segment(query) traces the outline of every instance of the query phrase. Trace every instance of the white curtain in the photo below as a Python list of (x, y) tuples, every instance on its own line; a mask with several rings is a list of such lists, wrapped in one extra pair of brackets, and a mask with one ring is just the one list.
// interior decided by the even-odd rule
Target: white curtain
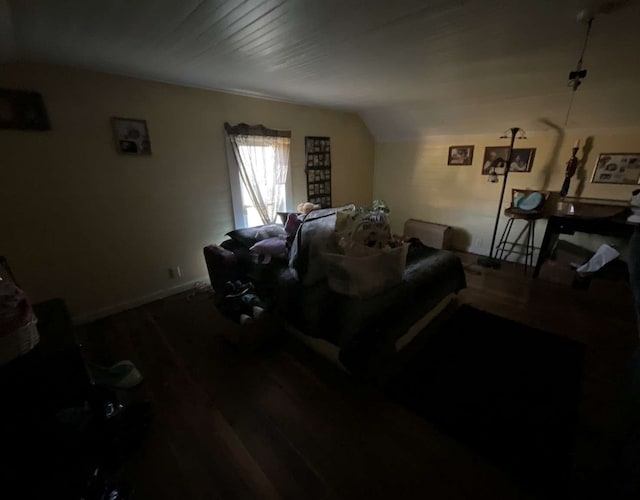
[(290, 142), (290, 132), (270, 130), (262, 126), (250, 126), (243, 124), (232, 127), (225, 123), (229, 139), (238, 168), (241, 181), (264, 225), (276, 222), (278, 211), (284, 209), (289, 160)]

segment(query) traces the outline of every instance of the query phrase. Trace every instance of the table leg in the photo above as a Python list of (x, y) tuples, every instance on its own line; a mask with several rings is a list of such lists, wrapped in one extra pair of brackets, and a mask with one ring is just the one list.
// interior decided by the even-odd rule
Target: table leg
[(543, 239), (534, 271), (533, 275), (534, 279), (538, 276), (543, 262), (548, 259), (557, 243), (560, 233), (556, 223), (553, 217), (548, 219)]

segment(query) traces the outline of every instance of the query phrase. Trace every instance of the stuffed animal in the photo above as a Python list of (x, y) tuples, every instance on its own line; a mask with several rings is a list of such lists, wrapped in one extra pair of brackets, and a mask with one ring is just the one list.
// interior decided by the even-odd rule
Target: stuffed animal
[(321, 208), (321, 205), (308, 202), (306, 202), (298, 204), (297, 209), (298, 212), (306, 215), (310, 212)]

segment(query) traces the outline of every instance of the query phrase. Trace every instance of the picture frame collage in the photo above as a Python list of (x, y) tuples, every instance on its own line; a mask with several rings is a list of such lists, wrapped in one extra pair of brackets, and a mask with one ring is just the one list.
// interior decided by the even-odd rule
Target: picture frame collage
[(309, 196), (321, 195), (330, 194), (331, 190), (331, 174), (330, 170), (324, 169), (310, 169), (308, 173), (309, 179)]
[[(483, 175), (492, 175), (490, 174), (504, 175), (507, 160), (509, 156), (509, 146), (487, 146), (484, 150), (481, 173)], [(532, 171), (536, 150), (536, 148), (514, 148), (511, 157), (510, 173), (527, 173)], [(475, 145), (455, 145), (449, 147), (447, 165), (454, 166), (458, 165), (463, 166), (467, 166), (472, 165), (473, 161)]]
[[(590, 183), (615, 184), (624, 184), (635, 185), (640, 184), (640, 152), (632, 153), (605, 153), (599, 154), (594, 167)], [(481, 175), (504, 175), (506, 164), (506, 160), (509, 156), (509, 146), (486, 146), (484, 152), (481, 169)], [(528, 173), (532, 171), (536, 153), (536, 148), (514, 148), (511, 155), (510, 173)], [(448, 148), (447, 166), (472, 166), (475, 146), (471, 145), (453, 145)]]
[(331, 167), (330, 148), (330, 143), (328, 138), (313, 138), (312, 143), (308, 145), (307, 154), (307, 168), (320, 167)]
[[(486, 147), (483, 159), (482, 170), (482, 175), (490, 175), (493, 173), (497, 175), (504, 175), (506, 164), (506, 160), (509, 156), (509, 147), (501, 146)], [(535, 158), (536, 148), (514, 148), (511, 155), (510, 173), (527, 173), (532, 171), (533, 163)]]
[(307, 185), (307, 200), (313, 203), (320, 204), (323, 208), (330, 207), (332, 202), (331, 195), (331, 181), (332, 183), (330, 141), (330, 137), (321, 137), (307, 136), (305, 140), (306, 163)]

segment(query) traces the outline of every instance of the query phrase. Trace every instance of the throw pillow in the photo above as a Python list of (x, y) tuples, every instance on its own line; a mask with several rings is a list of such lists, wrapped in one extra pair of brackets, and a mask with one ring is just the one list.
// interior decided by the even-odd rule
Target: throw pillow
[(285, 230), (281, 225), (275, 224), (271, 224), (267, 225), (253, 227), (237, 229), (226, 233), (226, 236), (238, 242), (243, 244), (246, 248), (250, 248), (259, 241), (269, 238), (281, 236), (286, 237), (287, 234)]
[(287, 218), (284, 229), (287, 234), (287, 241), (290, 247), (295, 238), (297, 231), (299, 227), (302, 222), (304, 216), (302, 214), (290, 213)]
[(279, 258), (285, 258), (287, 255), (287, 242), (286, 238), (280, 237), (273, 237), (256, 242), (250, 249), (251, 251), (263, 256), (262, 264), (267, 264), (271, 262), (272, 257)]

